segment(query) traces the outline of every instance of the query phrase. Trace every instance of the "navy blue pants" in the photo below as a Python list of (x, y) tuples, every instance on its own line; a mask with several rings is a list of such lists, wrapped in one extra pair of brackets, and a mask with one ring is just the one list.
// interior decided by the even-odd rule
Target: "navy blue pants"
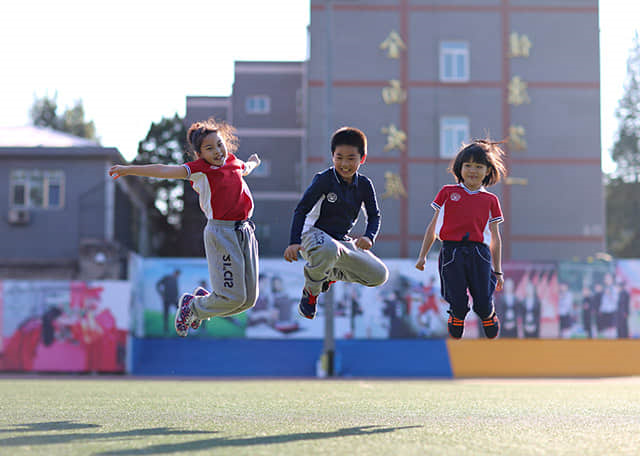
[(444, 241), (440, 251), (438, 263), (440, 276), (442, 297), (450, 304), (450, 313), (457, 318), (464, 320), (469, 310), (467, 289), (473, 300), (473, 311), (482, 319), (488, 318), (494, 312), (493, 293), (495, 289), (496, 280), (492, 272), (491, 254), (488, 246), (483, 243), (464, 241), (457, 242), (449, 241)]

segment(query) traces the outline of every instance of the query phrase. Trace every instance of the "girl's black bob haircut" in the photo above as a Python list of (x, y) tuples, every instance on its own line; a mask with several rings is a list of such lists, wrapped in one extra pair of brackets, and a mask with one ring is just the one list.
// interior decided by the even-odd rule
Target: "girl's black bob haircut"
[(449, 170), (456, 178), (458, 183), (463, 183), (461, 172), (463, 163), (467, 162), (471, 162), (483, 164), (488, 168), (489, 172), (482, 182), (483, 186), (490, 186), (498, 183), (507, 174), (505, 165), (503, 160), (504, 152), (500, 146), (507, 141), (494, 142), (488, 139), (476, 139), (469, 144), (463, 146), (451, 163)]

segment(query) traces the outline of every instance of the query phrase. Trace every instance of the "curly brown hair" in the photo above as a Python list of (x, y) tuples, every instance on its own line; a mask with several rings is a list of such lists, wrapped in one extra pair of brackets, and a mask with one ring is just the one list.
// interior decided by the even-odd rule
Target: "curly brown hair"
[(463, 146), (451, 163), (449, 170), (456, 178), (458, 183), (463, 182), (461, 171), (463, 163), (468, 162), (480, 163), (486, 165), (489, 170), (489, 172), (482, 182), (483, 186), (490, 186), (498, 183), (501, 179), (507, 175), (506, 167), (503, 160), (504, 152), (500, 146), (507, 141), (492, 141), (488, 139), (476, 139), (469, 144)]
[(236, 129), (229, 124), (223, 121), (219, 121), (214, 118), (210, 118), (204, 121), (198, 121), (193, 123), (188, 130), (187, 135), (187, 140), (189, 147), (189, 152), (197, 159), (200, 155), (200, 148), (205, 137), (211, 133), (217, 133), (224, 143), (228, 153), (234, 153), (238, 147), (238, 139), (235, 133)]

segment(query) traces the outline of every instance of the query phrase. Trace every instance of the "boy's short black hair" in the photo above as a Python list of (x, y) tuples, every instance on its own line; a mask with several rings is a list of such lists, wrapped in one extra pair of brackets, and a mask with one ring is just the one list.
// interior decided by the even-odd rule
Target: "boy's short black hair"
[(361, 158), (365, 158), (367, 151), (367, 139), (365, 133), (354, 127), (342, 127), (335, 131), (331, 139), (331, 151), (333, 155), (337, 146), (342, 145), (347, 145), (356, 147)]

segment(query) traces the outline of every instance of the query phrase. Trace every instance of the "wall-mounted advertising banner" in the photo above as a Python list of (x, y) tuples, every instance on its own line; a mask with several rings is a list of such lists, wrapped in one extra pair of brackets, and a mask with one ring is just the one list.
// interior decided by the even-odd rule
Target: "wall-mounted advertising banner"
[[(370, 288), (355, 284), (340, 282), (333, 284), (329, 292), (318, 297), (318, 313), (314, 321), (299, 317), (297, 308), (304, 284), (303, 260), (290, 264), (281, 259), (261, 259), (259, 274), (259, 298), (254, 308), (233, 317), (208, 319), (198, 330), (189, 330), (189, 337), (278, 339), (283, 338), (324, 338), (326, 305), (333, 302), (335, 338), (382, 339), (447, 338), (448, 305), (441, 297), (439, 276), (435, 259), (428, 260), (424, 271), (417, 271), (411, 259), (384, 259), (390, 271), (389, 280), (382, 286)], [(640, 266), (636, 274), (635, 260), (619, 263), (617, 276), (614, 263), (544, 262), (507, 262), (503, 265), (505, 282), (504, 289), (494, 295), (496, 310), (501, 320), (501, 338), (579, 338), (638, 337), (640, 333)], [(131, 264), (134, 304), (134, 333), (140, 337), (177, 337), (173, 326), (177, 302), (182, 293), (191, 292), (199, 285), (209, 289), (207, 265), (205, 259), (159, 258), (139, 258)], [(618, 292), (617, 296), (622, 296), (621, 304), (613, 304), (614, 297), (607, 292), (609, 281), (617, 283), (625, 280), (630, 297), (629, 312), (612, 309), (624, 308), (624, 293)], [(464, 338), (484, 338), (477, 316), (471, 310), (465, 322)], [(628, 331), (624, 330), (621, 320), (628, 321)]]
[(640, 260), (631, 259), (627, 260), (617, 260), (615, 280), (617, 288), (617, 311), (615, 320), (616, 334), (616, 338), (640, 338)]
[[(559, 289), (558, 308), (561, 338), (619, 338), (616, 326), (618, 320), (619, 294), (615, 273), (615, 264), (610, 262), (593, 262), (589, 263), (571, 262), (561, 262), (558, 266), (558, 275)], [(619, 337), (629, 337), (621, 333)]]
[(0, 316), (2, 342), (0, 350), (0, 370), (30, 372), (125, 372), (126, 340), (129, 329), (129, 320), (131, 289), (129, 282), (115, 281), (31, 281), (5, 280), (0, 283)]
[(504, 281), (503, 290), (494, 294), (494, 301), (496, 310), (501, 322), (500, 338), (557, 338), (559, 333), (558, 310), (558, 277), (556, 263), (508, 262), (503, 265)]

